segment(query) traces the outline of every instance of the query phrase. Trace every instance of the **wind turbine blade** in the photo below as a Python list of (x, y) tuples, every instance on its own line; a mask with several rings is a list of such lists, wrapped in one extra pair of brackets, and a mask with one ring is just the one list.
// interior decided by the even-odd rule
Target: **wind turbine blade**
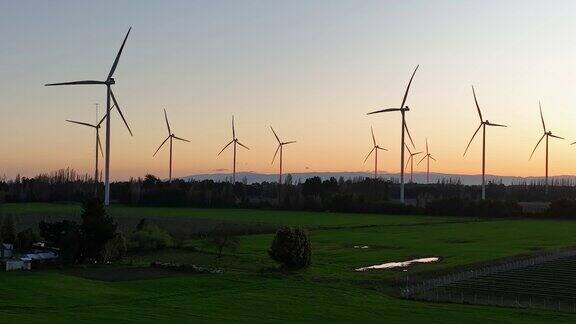
[(545, 132), (547, 132), (543, 116), (541, 105), (540, 101), (539, 103), (539, 107), (541, 119), (544, 131)]
[(409, 165), (411, 160), (413, 159), (413, 157), (411, 154), (407, 160), (405, 167), (405, 169), (407, 169)]
[(374, 146), (378, 146), (377, 145), (374, 134), (373, 129), (371, 126), (371, 133), (373, 141)]
[(131, 27), (130, 27), (126, 35), (118, 52), (114, 62), (109, 73), (108, 77), (106, 78), (111, 79), (116, 69), (121, 55), (127, 39), (129, 34), (131, 30)]
[(412, 153), (413, 157), (414, 156), (424, 153), (421, 151), (419, 152)]
[(539, 140), (533, 150), (530, 156), (529, 160), (531, 160), (532, 157), (538, 146), (544, 138), (546, 136), (546, 132)]
[(407, 98), (412, 81), (419, 67), (419, 65), (418, 64), (414, 71), (407, 86), (402, 102), (402, 103), (400, 106), (400, 108), (404, 108)]
[(405, 119), (404, 122), (404, 127), (406, 131), (411, 143), (413, 147), (414, 149), (415, 147), (415, 145), (411, 135), (408, 128)]
[(576, 142), (574, 142), (569, 145), (573, 145), (576, 144)]
[(507, 127), (507, 125), (500, 124), (490, 123), (486, 123), (486, 125), (491, 126), (503, 127)]
[(111, 110), (112, 111), (115, 106), (116, 105), (112, 105), (108, 111), (102, 118), (96, 126), (100, 126), (105, 120), (106, 119), (108, 114), (109, 114)]
[(481, 123), (474, 133), (469, 142), (463, 154), (463, 156), (465, 156), (473, 140), (483, 125), (482, 123)]
[(406, 149), (409, 153), (411, 156), (412, 154), (412, 153), (408, 146), (407, 147), (406, 142), (404, 145)]
[(287, 141), (289, 142), (284, 142), (280, 144), (282, 145), (286, 145), (298, 142), (296, 141)]
[(422, 161), (424, 161), (429, 155), (428, 154), (424, 156), (417, 164), (418, 165), (420, 165)]
[(181, 141), (190, 142), (189, 140), (175, 136), (173, 136), (173, 138)]
[(238, 141), (236, 141), (237, 144), (249, 150), (251, 150), (249, 148)]
[(97, 140), (101, 156), (104, 157), (103, 150), (101, 142), (99, 132), (97, 135)]
[(171, 130), (167, 116), (166, 110), (164, 108), (164, 111), (165, 119), (169, 135), (172, 134)]
[(371, 151), (369, 152), (364, 161), (364, 163), (365, 163), (372, 153), (376, 148), (377, 147), (373, 147)]
[(484, 122), (482, 115), (477, 99), (474, 88), (474, 86), (472, 86), (473, 95), (474, 97), (475, 103), (479, 116), (481, 122)]
[(169, 135), (160, 145), (153, 155), (153, 157), (157, 154), (160, 149), (166, 142), (170, 137)]
[(273, 158), (271, 162), (271, 164), (273, 164), (277, 155), (277, 154), (281, 147), (281, 144), (279, 144), (276, 150)]
[(279, 144), (281, 144), (281, 142), (279, 138), (272, 127), (271, 125), (270, 128), (272, 131)]
[(566, 139), (562, 137), (561, 137), (551, 134), (548, 136), (560, 139)]
[(376, 147), (376, 148), (384, 151), (388, 151), (388, 149), (377, 146)]
[(112, 90), (110, 88), (110, 93), (113, 100), (114, 104), (127, 128), (131, 136), (133, 136), (133, 134), (122, 112)]
[(45, 84), (45, 86), (51, 86), (70, 85), (102, 85), (107, 84), (103, 81), (87, 80), (83, 81), (75, 81), (69, 82), (55, 83)]
[(399, 111), (402, 109), (398, 108), (388, 108), (390, 109), (386, 109), (370, 112), (366, 114), (369, 115), (378, 113), (387, 112)]
[(230, 141), (227, 145), (224, 146), (222, 150), (218, 153), (218, 156), (229, 146), (235, 141), (234, 140)]
[(232, 125), (233, 139), (236, 139), (235, 133), (234, 116), (232, 116)]
[(438, 161), (431, 155), (429, 155), (429, 158), (435, 161)]
[(426, 153), (428, 156), (429, 151), (427, 137), (426, 140)]
[(97, 126), (87, 123), (78, 121), (70, 120), (65, 120), (68, 122), (77, 124), (87, 126), (94, 128), (97, 128)]

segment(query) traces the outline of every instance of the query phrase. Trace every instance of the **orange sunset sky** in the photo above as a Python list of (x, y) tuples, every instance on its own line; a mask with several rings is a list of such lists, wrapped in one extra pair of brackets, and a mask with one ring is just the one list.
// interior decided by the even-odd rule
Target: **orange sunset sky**
[(68, 166), (89, 174), (93, 168), (93, 131), (64, 122), (65, 118), (95, 122), (95, 102), (104, 105), (105, 87), (43, 87), (44, 83), (105, 78), (128, 27), (133, 27), (116, 74), (115, 92), (135, 135), (130, 137), (117, 113), (113, 113), (111, 177), (116, 180), (152, 174), (167, 177), (168, 148), (151, 157), (166, 135), (162, 109), (166, 107), (175, 135), (189, 139), (192, 143), (174, 142), (174, 176), (183, 176), (231, 168), (231, 150), (217, 157), (217, 153), (231, 139), (230, 118), (235, 115), (238, 138), (252, 150), (239, 150), (238, 171), (277, 172), (277, 166), (269, 164), (277, 145), (268, 125), (272, 125), (283, 139), (299, 142), (284, 149), (284, 172), (329, 171), (371, 171), (372, 163), (362, 163), (371, 146), (370, 125), (380, 145), (390, 150), (380, 155), (380, 171), (399, 172), (400, 113), (365, 116), (368, 111), (399, 106), (405, 86), (415, 65), (420, 64), (409, 95), (407, 121), (418, 148), (423, 150), (426, 137), (438, 162), (432, 165), (432, 172), (480, 174), (480, 137), (464, 159), (461, 154), (478, 123), (470, 85), (474, 84), (485, 118), (510, 127), (487, 129), (487, 174), (525, 176), (544, 175), (544, 146), (540, 147), (530, 162), (528, 156), (542, 133), (537, 104), (541, 100), (548, 128), (566, 140), (550, 141), (550, 171), (552, 175), (576, 174), (576, 136), (573, 124), (576, 119), (576, 42), (572, 40), (576, 27), (576, 2), (505, 1), (464, 2), (446, 1), (309, 1), (278, 2), (258, 1), (184, 1), (163, 5), (159, 2), (110, 1), (86, 2), (0, 2), (0, 99), (0, 173), (10, 178), (18, 174), (30, 176)]

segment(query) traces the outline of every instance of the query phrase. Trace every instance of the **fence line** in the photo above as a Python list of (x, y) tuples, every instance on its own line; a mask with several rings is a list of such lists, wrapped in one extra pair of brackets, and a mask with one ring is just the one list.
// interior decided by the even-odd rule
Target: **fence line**
[[(570, 250), (568, 251), (559, 251), (547, 252), (543, 254), (521, 260), (517, 260), (502, 264), (487, 266), (476, 269), (466, 270), (456, 273), (441, 276), (436, 278), (425, 280), (417, 284), (409, 285), (401, 289), (401, 297), (407, 299), (420, 299), (417, 296), (436, 288), (469, 279), (513, 270), (520, 269), (564, 258), (572, 257), (576, 256), (576, 250)], [(576, 308), (576, 303), (574, 307)]]

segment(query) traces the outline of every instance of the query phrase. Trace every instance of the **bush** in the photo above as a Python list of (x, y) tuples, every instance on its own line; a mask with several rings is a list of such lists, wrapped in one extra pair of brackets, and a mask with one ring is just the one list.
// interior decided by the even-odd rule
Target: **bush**
[(306, 231), (301, 228), (294, 228), (286, 226), (279, 229), (276, 234), (268, 251), (270, 257), (277, 262), (281, 264), (282, 268), (290, 270), (295, 270), (307, 267), (311, 264), (311, 245)]
[(173, 246), (174, 241), (171, 235), (166, 231), (162, 229), (155, 224), (144, 221), (141, 221), (137, 228), (133, 233), (130, 238), (130, 247), (140, 250), (154, 250), (162, 248), (169, 247)]
[(502, 218), (522, 216), (522, 209), (517, 202), (501, 200), (481, 200), (479, 201), (467, 200), (459, 198), (450, 198), (431, 201), (426, 205), (425, 214), (430, 215), (469, 217), (492, 218)]
[(553, 217), (568, 218), (574, 218), (576, 215), (576, 200), (568, 199), (560, 199), (551, 202), (549, 207), (548, 214)]
[(17, 234), (16, 242), (16, 246), (18, 250), (23, 251), (28, 250), (32, 248), (34, 243), (35, 243), (41, 240), (38, 234), (30, 228), (27, 229), (23, 231), (22, 231)]
[(0, 227), (0, 234), (2, 241), (2, 243), (6, 243), (13, 244), (16, 242), (16, 233), (14, 220), (12, 216), (13, 215), (7, 215), (9, 216), (5, 216), (2, 220), (2, 223)]
[(49, 223), (42, 221), (39, 223), (40, 235), (45, 239), (49, 246), (59, 248), (61, 257), (63, 261), (72, 263), (78, 261), (80, 251), (81, 237), (79, 226), (73, 221), (64, 220), (59, 222)]
[(127, 252), (127, 243), (125, 237), (121, 233), (117, 233), (114, 237), (105, 244), (102, 253), (102, 261), (107, 262), (115, 261), (119, 260), (125, 256)]
[(97, 199), (89, 199), (83, 205), (82, 216), (82, 223), (80, 227), (82, 242), (82, 251), (81, 258), (90, 261), (102, 261), (103, 250), (108, 241), (112, 240), (116, 234), (117, 225), (112, 218), (106, 212), (102, 203)]
[(216, 248), (218, 258), (220, 259), (222, 255), (224, 249), (232, 250), (233, 251), (237, 249), (240, 244), (240, 239), (233, 230), (233, 229), (225, 224), (221, 224), (207, 235), (206, 239), (206, 243)]

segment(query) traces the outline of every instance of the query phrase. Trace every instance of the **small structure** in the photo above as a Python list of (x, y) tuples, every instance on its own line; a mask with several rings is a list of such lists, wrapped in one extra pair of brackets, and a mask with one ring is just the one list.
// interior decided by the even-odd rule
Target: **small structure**
[(11, 258), (13, 255), (13, 244), (2, 243), (2, 250), (0, 256), (6, 259)]
[(18, 259), (10, 259), (5, 261), (5, 269), (6, 271), (27, 270), (31, 270), (31, 262)]
[(19, 259), (26, 262), (44, 262), (52, 260), (58, 258), (58, 253), (55, 252), (55, 251), (43, 249), (35, 249), (26, 252), (19, 255)]
[[(31, 270), (33, 264), (40, 264), (50, 262), (56, 260), (59, 256), (58, 250), (54, 249), (46, 248), (39, 244), (34, 244), (34, 248), (30, 250), (23, 253), (15, 254), (10, 248), (10, 257), (8, 257), (8, 254), (5, 254), (5, 271), (26, 270)], [(5, 249), (6, 252), (6, 246)]]

